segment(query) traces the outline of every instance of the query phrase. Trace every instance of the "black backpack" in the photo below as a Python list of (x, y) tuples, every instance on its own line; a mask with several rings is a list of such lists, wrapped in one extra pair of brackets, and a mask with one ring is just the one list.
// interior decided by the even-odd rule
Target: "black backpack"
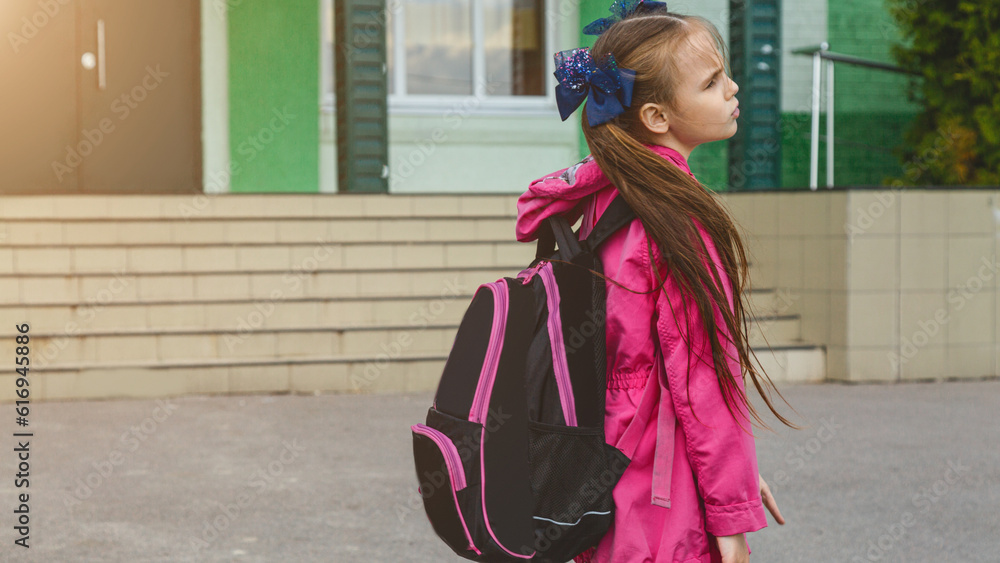
[(604, 413), (606, 386), (605, 326), (605, 280), (587, 270), (604, 273), (595, 248), (636, 216), (619, 194), (607, 209), (587, 239), (579, 242), (564, 217), (549, 217), (539, 236), (535, 260), (515, 278), (506, 277), (479, 287), (460, 325), (425, 424), (411, 426), (416, 471), (426, 513), (437, 535), (462, 558), (487, 562), (566, 562), (602, 539), (614, 517), (612, 491), (631, 460), (604, 440)]

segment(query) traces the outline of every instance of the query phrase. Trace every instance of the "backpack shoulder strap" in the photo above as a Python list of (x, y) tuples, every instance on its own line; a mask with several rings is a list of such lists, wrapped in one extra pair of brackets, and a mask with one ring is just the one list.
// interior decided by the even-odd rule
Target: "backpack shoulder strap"
[(555, 254), (556, 243), (558, 243), (559, 259), (570, 260), (581, 252), (581, 245), (566, 219), (559, 215), (546, 218), (539, 232), (538, 242), (536, 248), (536, 259), (547, 259)]
[(620, 194), (618, 194), (603, 213), (591, 232), (587, 238), (580, 242), (589, 250), (594, 250), (608, 238), (617, 231), (632, 221), (636, 216), (634, 212)]
[(577, 237), (573, 232), (565, 219), (560, 216), (549, 217), (543, 223), (539, 233), (536, 249), (536, 259), (548, 258), (554, 254), (557, 241), (560, 249), (561, 258), (568, 259), (576, 255), (582, 250), (592, 251), (614, 233), (632, 221), (637, 216), (619, 193), (604, 212), (586, 239), (577, 243)]

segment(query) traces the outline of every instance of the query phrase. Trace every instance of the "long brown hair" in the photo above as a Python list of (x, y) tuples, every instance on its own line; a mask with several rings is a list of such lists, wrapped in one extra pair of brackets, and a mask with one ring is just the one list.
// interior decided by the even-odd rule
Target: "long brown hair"
[[(783, 424), (799, 428), (777, 412), (765, 388), (769, 388), (781, 395), (765, 372), (758, 372), (750, 358), (753, 353), (749, 345), (750, 318), (743, 300), (749, 288), (749, 272), (744, 245), (734, 222), (713, 193), (688, 174), (646, 146), (651, 143), (637, 111), (647, 102), (660, 104), (672, 110), (676, 109), (676, 83), (681, 71), (674, 53), (681, 47), (697, 48), (697, 33), (710, 33), (715, 47), (712, 53), (698, 53), (720, 59), (729, 73), (728, 58), (724, 42), (717, 30), (709, 21), (697, 17), (662, 12), (655, 15), (634, 16), (616, 23), (599, 37), (591, 50), (595, 59), (612, 53), (619, 66), (636, 71), (631, 105), (623, 114), (595, 127), (589, 126), (585, 111), (582, 119), (585, 138), (594, 159), (636, 213), (654, 244), (649, 244), (651, 255), (655, 245), (660, 254), (659, 259), (678, 285), (685, 300), (694, 299), (709, 336), (716, 375), (728, 410), (735, 419), (737, 410), (746, 418), (745, 413), (737, 406), (745, 407), (759, 424), (768, 427), (737, 385), (736, 376), (728, 368), (725, 350), (720, 340), (714, 309), (721, 310), (729, 340), (737, 349), (743, 380), (748, 375), (767, 406)], [(720, 257), (722, 268), (732, 283), (734, 310), (730, 309), (722, 282), (695, 224), (695, 219), (706, 230)], [(661, 287), (665, 281), (654, 266)], [(657, 256), (651, 256), (651, 264), (658, 264)]]

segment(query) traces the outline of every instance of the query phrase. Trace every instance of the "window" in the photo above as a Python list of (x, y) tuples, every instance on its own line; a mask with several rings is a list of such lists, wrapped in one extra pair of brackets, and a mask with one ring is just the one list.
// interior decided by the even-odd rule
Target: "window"
[(390, 0), (388, 6), (387, 35), (388, 83), (391, 109), (440, 108), (442, 104), (452, 104), (461, 99), (477, 98), (483, 108), (504, 109), (522, 109), (528, 107), (549, 107), (553, 104), (548, 77), (551, 72), (546, 63), (550, 57), (551, 31), (546, 24), (546, 0)]
[[(390, 109), (409, 111), (439, 111), (444, 106), (453, 106), (457, 103), (500, 112), (536, 109), (550, 112), (554, 104), (552, 65), (553, 26), (547, 23), (546, 0), (386, 0), (387, 75)], [(323, 31), (322, 79), (324, 110), (333, 111), (333, 0), (321, 0)]]

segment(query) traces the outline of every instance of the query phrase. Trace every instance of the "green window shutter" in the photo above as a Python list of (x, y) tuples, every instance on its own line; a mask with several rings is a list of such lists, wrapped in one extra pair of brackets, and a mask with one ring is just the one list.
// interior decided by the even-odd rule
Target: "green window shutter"
[(338, 191), (343, 192), (388, 192), (387, 166), (388, 162), (386, 47), (386, 0), (334, 0), (334, 43), (338, 176)]
[(781, 55), (781, 0), (730, 0), (730, 50), (733, 78), (739, 85), (740, 114), (738, 133), (729, 141), (729, 186), (733, 190), (772, 189), (781, 187), (780, 83)]

